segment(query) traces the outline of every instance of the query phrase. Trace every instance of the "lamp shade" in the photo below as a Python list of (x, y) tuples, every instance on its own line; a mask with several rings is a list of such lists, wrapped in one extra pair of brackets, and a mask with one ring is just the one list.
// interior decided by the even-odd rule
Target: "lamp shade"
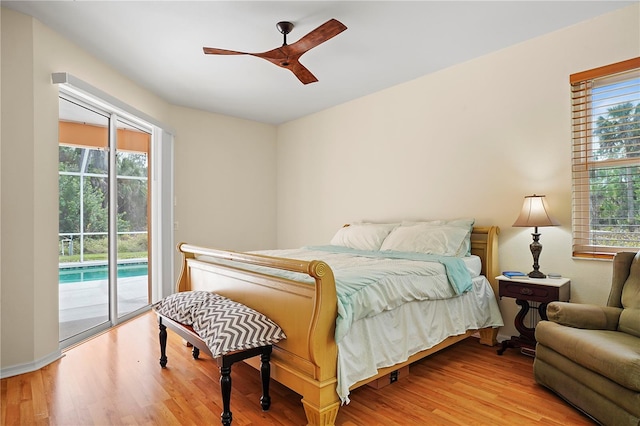
[(525, 196), (523, 206), (519, 216), (512, 226), (517, 227), (534, 227), (555, 226), (559, 225), (559, 222), (549, 214), (549, 209), (544, 195), (535, 195)]

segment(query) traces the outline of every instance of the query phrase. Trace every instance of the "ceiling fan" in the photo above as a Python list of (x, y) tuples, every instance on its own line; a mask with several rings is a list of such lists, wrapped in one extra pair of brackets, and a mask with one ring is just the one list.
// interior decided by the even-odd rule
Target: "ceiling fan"
[(251, 53), (215, 48), (203, 47), (204, 54), (231, 55), (241, 55), (245, 54), (265, 59), (276, 65), (290, 70), (304, 85), (318, 81), (316, 77), (305, 67), (299, 61), (299, 57), (311, 49), (332, 38), (348, 28), (336, 19), (331, 19), (307, 34), (299, 40), (290, 45), (287, 44), (287, 36), (294, 27), (293, 23), (285, 21), (277, 22), (276, 27), (284, 37), (284, 41), (282, 46), (262, 53)]

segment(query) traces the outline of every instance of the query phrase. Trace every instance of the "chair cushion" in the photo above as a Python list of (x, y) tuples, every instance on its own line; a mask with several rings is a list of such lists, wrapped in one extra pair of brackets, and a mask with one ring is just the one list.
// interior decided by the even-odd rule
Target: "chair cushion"
[(621, 302), (623, 309), (619, 322), (618, 330), (640, 337), (640, 252), (634, 258), (631, 264), (629, 275), (624, 284), (621, 294)]
[(274, 344), (280, 340), (286, 338), (285, 334), (277, 324), (264, 315), (244, 305), (214, 293), (203, 291), (189, 291), (172, 294), (153, 305), (154, 311), (182, 324), (191, 326), (207, 345), (214, 357), (237, 351)]
[(624, 284), (621, 295), (622, 308), (640, 309), (640, 251), (634, 258), (631, 265), (629, 275)]
[(640, 338), (640, 309), (625, 308), (622, 312), (620, 316), (618, 327), (619, 331), (633, 335)]
[(560, 325), (549, 321), (541, 321), (536, 328), (536, 338), (538, 342), (550, 348), (576, 363), (588, 369), (604, 376), (633, 391), (640, 392), (640, 338), (620, 331), (579, 329)]

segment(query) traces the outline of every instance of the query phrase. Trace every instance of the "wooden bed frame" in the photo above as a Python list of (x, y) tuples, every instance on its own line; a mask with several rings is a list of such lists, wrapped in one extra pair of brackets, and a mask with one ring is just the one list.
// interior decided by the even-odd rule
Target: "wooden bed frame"
[[(209, 249), (182, 243), (177, 248), (183, 255), (182, 271), (177, 284), (177, 291), (201, 290), (212, 291), (248, 306), (264, 314), (280, 325), (288, 338), (274, 345), (271, 360), (271, 377), (302, 396), (302, 401), (309, 425), (329, 426), (334, 424), (341, 402), (336, 392), (337, 346), (333, 336), (337, 314), (337, 298), (333, 271), (324, 261), (304, 261), (237, 252)], [(498, 267), (498, 226), (485, 227), (474, 227), (471, 239), (471, 252), (482, 259), (482, 273), (490, 282), (496, 295), (498, 290), (495, 278), (500, 274)], [(377, 379), (472, 335), (479, 330), (481, 343), (492, 346), (497, 344), (497, 329), (490, 328), (478, 330), (469, 330), (464, 334), (451, 337), (432, 348), (417, 353), (401, 364), (379, 370), (377, 375), (355, 384), (352, 389)], [(246, 270), (242, 265), (259, 265), (306, 274), (315, 280), (315, 286), (305, 283)], [(259, 359), (245, 361), (260, 370)]]

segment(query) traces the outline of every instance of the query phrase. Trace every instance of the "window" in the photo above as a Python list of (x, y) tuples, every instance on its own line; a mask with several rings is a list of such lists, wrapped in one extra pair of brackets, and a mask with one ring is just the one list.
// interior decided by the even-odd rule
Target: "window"
[(573, 247), (574, 256), (587, 257), (610, 257), (616, 252), (640, 248), (640, 57), (572, 75), (570, 81), (572, 88), (572, 208)]

